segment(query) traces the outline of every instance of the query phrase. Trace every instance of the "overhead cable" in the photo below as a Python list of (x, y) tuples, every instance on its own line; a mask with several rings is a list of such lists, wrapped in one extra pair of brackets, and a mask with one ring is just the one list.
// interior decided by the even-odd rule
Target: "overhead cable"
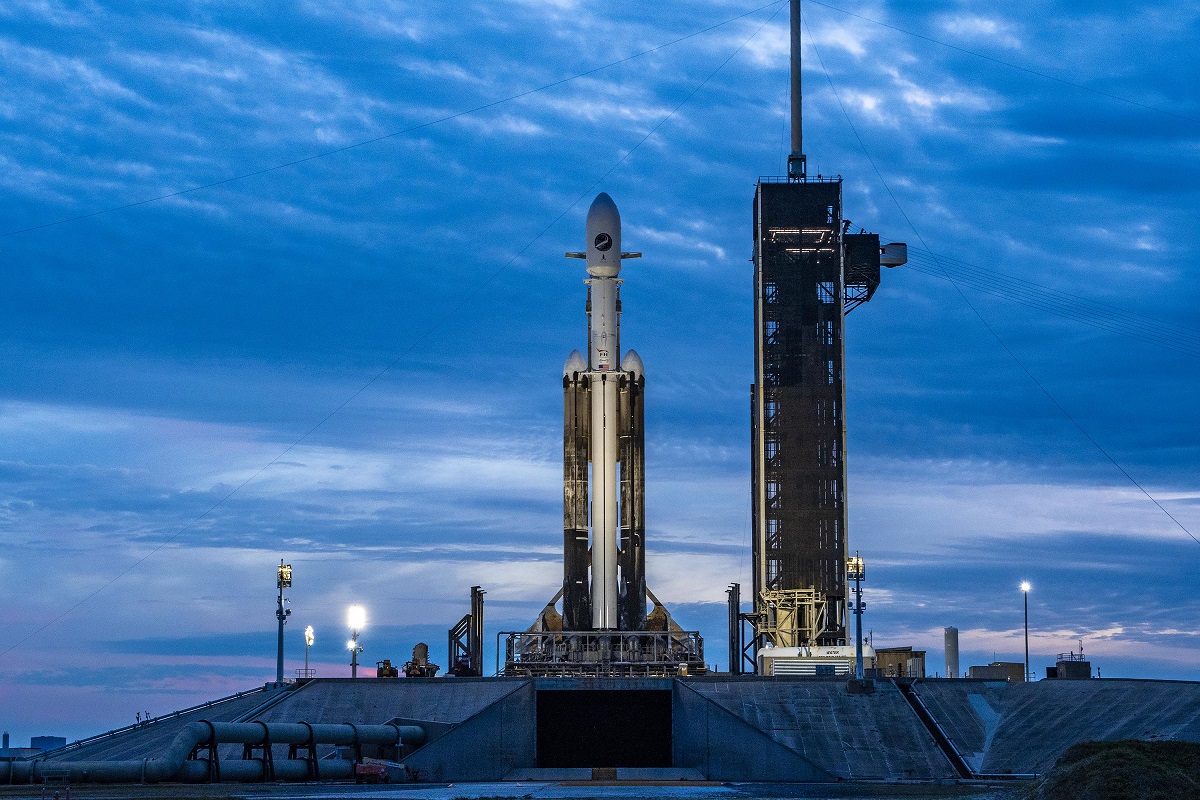
[(890, 187), (865, 144), (840, 97), (831, 75), (824, 65), (806, 20), (804, 24), (815, 55), (847, 122), (861, 149), (896, 208), (933, 262), (941, 271), (979, 321), (1014, 362), (1070, 423), (1131, 483), (1194, 542), (1200, 545), (1200, 540), (1139, 483), (1067, 410), (1037, 378), (987, 321), (953, 276), (942, 267), (942, 260), (926, 244), (920, 232), (907, 214)]
[(769, 8), (783, 4), (788, 0), (774, 0), (766, 4), (716, 24), (631, 55), (573, 75), (492, 101), (436, 118), (401, 130), (312, 154), (301, 158), (198, 185), (74, 216), (0, 233), (0, 238), (26, 233), (141, 206), (259, 176), (402, 136), (446, 122), (473, 114), (583, 78), (656, 52), (720, 28)]
[(902, 28), (816, 0), (805, 0), (810, 3), (897, 32), (1016, 70), (1113, 100), (1194, 123), (1200, 123), (1200, 118), (1189, 116), (1114, 94), (998, 58)]
[(1200, 358), (1200, 331), (1170, 322), (1142, 315), (1018, 278), (982, 268), (964, 261), (944, 256), (937, 256), (917, 248), (910, 248), (908, 269), (945, 280), (950, 280), (980, 292), (999, 297), (1064, 318), (1191, 356)]
[[(598, 177), (553, 219), (505, 262), (482, 280), (474, 282), (474, 287), (421, 334), (415, 337), (403, 351), (272, 459), (213, 503), (208, 508), (121, 572), (42, 625), (0, 651), (0, 656), (8, 654), (90, 601), (201, 522), (266, 471), (277, 464), (419, 347), (425, 345), (435, 332), (478, 296), (597, 187), (623, 164), (708, 83), (770, 23), (779, 12), (779, 7), (767, 19), (685, 97), (668, 112), (606, 171)], [(786, 0), (779, 0), (756, 10), (762, 10), (777, 4), (782, 8)]]

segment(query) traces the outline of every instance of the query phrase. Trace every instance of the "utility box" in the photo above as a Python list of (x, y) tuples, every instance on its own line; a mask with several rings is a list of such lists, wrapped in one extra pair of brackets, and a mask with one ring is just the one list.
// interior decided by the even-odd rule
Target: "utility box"
[(926, 651), (916, 651), (909, 647), (875, 648), (876, 664), (880, 677), (921, 678), (926, 677), (925, 666)]
[(1024, 670), (1024, 664), (1020, 662), (994, 662), (985, 666), (969, 666), (968, 678), (997, 681), (1020, 682), (1025, 681)]
[(1073, 653), (1058, 654), (1056, 662), (1054, 677), (1058, 679), (1084, 680), (1092, 678), (1092, 669), (1090, 661), (1084, 660), (1082, 653)]

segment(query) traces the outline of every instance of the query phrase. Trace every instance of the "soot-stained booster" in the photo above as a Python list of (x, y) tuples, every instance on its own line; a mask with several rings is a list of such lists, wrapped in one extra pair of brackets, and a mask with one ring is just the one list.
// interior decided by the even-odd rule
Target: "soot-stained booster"
[(645, 380), (641, 359), (632, 349), (620, 360), (620, 274), (622, 259), (641, 256), (621, 251), (621, 217), (610, 195), (601, 192), (592, 203), (586, 220), (586, 251), (567, 256), (586, 259), (588, 354), (586, 360), (578, 350), (571, 352), (564, 368), (564, 627), (569, 630), (640, 630), (645, 618), (644, 461), (643, 395)]
[(698, 631), (682, 629), (646, 584), (644, 413), (645, 376), (641, 358), (632, 349), (620, 356), (621, 262), (642, 254), (622, 251), (620, 214), (609, 194), (599, 194), (587, 214), (585, 250), (565, 255), (586, 261), (588, 337), (587, 354), (572, 350), (563, 369), (564, 415), (564, 576), (562, 588), (546, 605), (526, 631), (503, 631), (505, 676), (639, 677), (705, 673), (703, 640)]

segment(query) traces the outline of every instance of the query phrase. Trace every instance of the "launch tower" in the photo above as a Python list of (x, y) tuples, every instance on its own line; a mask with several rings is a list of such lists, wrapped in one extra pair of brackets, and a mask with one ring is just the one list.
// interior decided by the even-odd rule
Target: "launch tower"
[(801, 127), (800, 0), (791, 0), (791, 150), (787, 177), (759, 178), (754, 201), (755, 382), (751, 388), (753, 570), (755, 646), (808, 647), (845, 645), (847, 634), (847, 540), (844, 316), (870, 299), (880, 282), (880, 267), (904, 264), (904, 244), (880, 246), (878, 234), (849, 233), (850, 222), (843, 217), (841, 177), (808, 176)]

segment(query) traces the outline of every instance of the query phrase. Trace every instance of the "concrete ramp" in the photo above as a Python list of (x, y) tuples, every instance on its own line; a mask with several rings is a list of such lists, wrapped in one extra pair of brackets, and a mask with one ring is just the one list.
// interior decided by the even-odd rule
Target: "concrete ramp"
[(916, 681), (914, 688), (955, 746), (977, 772), (993, 774), (1041, 774), (1046, 772), (1071, 745), (1085, 741), (1111, 741), (1124, 739), (1200, 741), (1200, 683), (1112, 679), (1046, 680), (1030, 683), (1007, 683), (944, 679)]
[(511, 692), (527, 679), (481, 678), (453, 678), (419, 679), (402, 678), (398, 679), (315, 679), (262, 715), (262, 721), (326, 723), (350, 722), (382, 725), (395, 718), (417, 721), (423, 720), (447, 723), (460, 723)]
[[(701, 676), (688, 678), (592, 679), (556, 678), (318, 679), (288, 690), (249, 692), (178, 712), (151, 723), (105, 734), (49, 755), (51, 760), (127, 761), (161, 757), (184, 726), (202, 719), (218, 722), (240, 721), (381, 724), (395, 720), (423, 726), (427, 743), (406, 754), (361, 752), (364, 757), (402, 758), (412, 774), (425, 781), (495, 781), (553, 768), (588, 769), (618, 776), (679, 774), (711, 780), (817, 782), (841, 780), (938, 781), (957, 777), (947, 753), (958, 752), (976, 774), (1029, 774), (1046, 772), (1069, 746), (1082, 741), (1131, 739), (1200, 741), (1200, 683), (1110, 679), (1009, 684), (962, 679), (925, 679), (912, 683), (913, 706), (892, 681), (876, 681), (874, 694), (851, 694), (844, 679), (731, 676)], [(220, 746), (221, 763), (263, 758), (263, 753), (236, 743)], [(274, 761), (289, 760), (291, 745), (275, 742), (271, 751)], [(318, 758), (332, 753), (334, 744), (317, 745)]]
[(180, 711), (148, 722), (111, 732), (51, 753), (46, 756), (49, 760), (74, 761), (127, 760), (158, 757), (165, 752), (175, 738), (188, 724), (205, 719), (216, 722), (235, 722), (279, 696), (279, 692), (271, 688), (239, 694)]
[[(957, 777), (955, 771), (895, 685), (877, 681), (874, 695), (849, 694), (845, 680), (823, 680), (774, 678), (767, 680), (757, 679), (681, 682), (690, 689), (735, 716), (823, 772), (841, 779), (870, 780), (923, 780)], [(813, 780), (797, 776), (791, 780)]]
[(707, 693), (697, 690), (697, 686), (679, 683), (675, 692), (673, 759), (676, 766), (692, 768), (708, 780), (744, 780), (746, 775), (756, 775), (755, 780), (787, 782), (830, 782), (836, 780), (836, 774), (824, 770), (795, 750), (777, 741), (771, 732), (757, 727), (714, 701)]
[(913, 689), (966, 763), (976, 773), (983, 772), (984, 756), (999, 728), (1005, 704), (1006, 692), (1009, 687), (1008, 683), (959, 680), (931, 681), (915, 681)]
[(1153, 740), (1159, 739), (1200, 741), (1200, 683), (1101, 679), (1074, 681), (1043, 681), (1025, 684), (1013, 684), (1008, 691), (1003, 716), (995, 737), (985, 755), (983, 766), (986, 772), (1046, 772), (1069, 747), (1077, 742), (1130, 739)]

